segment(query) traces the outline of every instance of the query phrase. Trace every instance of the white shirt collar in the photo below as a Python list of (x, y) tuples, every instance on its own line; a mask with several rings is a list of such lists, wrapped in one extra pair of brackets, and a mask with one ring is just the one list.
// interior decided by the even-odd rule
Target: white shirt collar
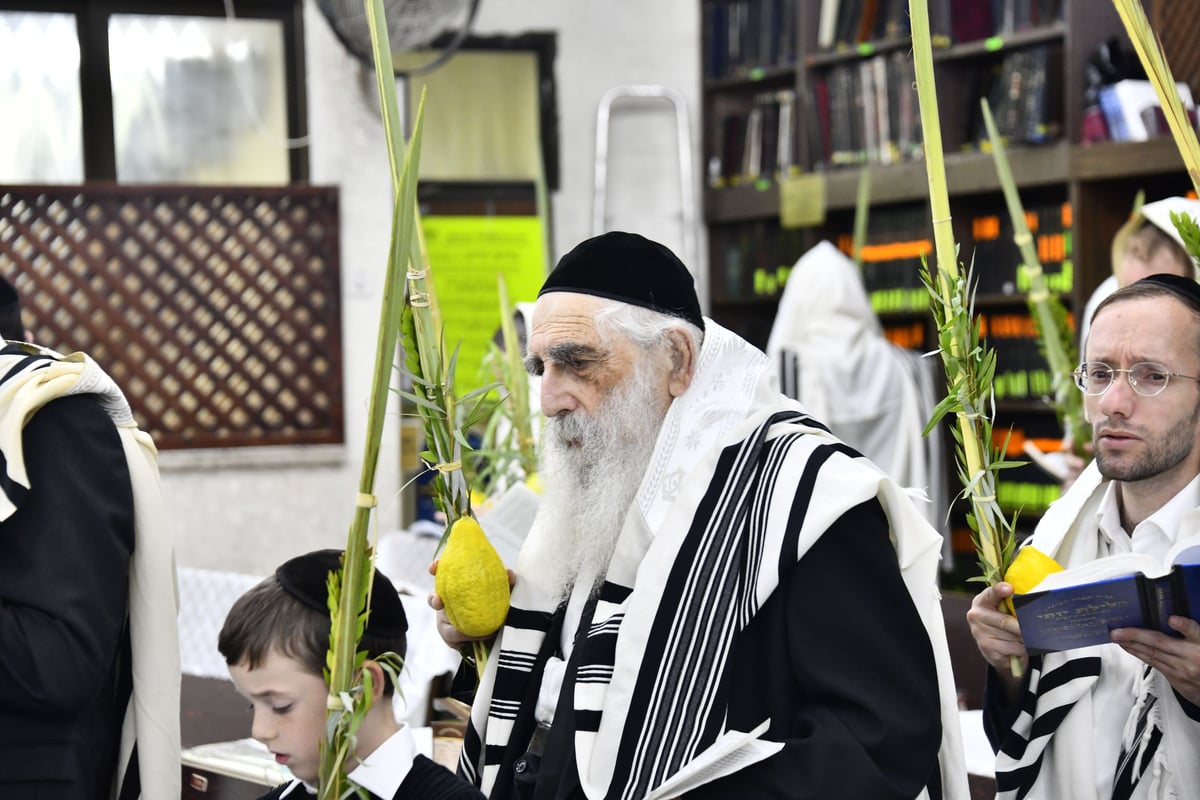
[(1096, 512), (1099, 530), (1107, 540), (1110, 554), (1129, 552), (1143, 552), (1162, 559), (1177, 540), (1182, 519), (1186, 513), (1200, 506), (1200, 475), (1197, 475), (1170, 500), (1136, 526), (1132, 532), (1126, 532), (1121, 523), (1117, 499), (1117, 481), (1110, 481), (1106, 487), (1101, 503)]
[[(401, 784), (410, 770), (417, 752), (416, 746), (410, 727), (402, 723), (401, 728), (364, 759), (346, 776), (353, 782), (381, 798), (391, 798), (395, 796)], [(298, 787), (303, 786), (314, 796), (318, 793), (317, 787), (297, 779), (281, 793), (280, 798), (290, 797)]]
[(288, 797), (300, 786), (304, 786), (308, 792), (310, 794), (314, 796), (317, 794), (317, 788), (298, 779), (297, 779), (280, 794), (280, 799)]
[(411, 769), (417, 750), (411, 729), (406, 724), (402, 724), (400, 729), (386, 740), (354, 768), (347, 777), (356, 784), (366, 789), (379, 798), (392, 798)]

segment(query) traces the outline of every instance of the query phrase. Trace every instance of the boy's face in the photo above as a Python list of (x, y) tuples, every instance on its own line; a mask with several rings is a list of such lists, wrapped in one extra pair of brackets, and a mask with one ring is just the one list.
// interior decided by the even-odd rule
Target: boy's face
[(229, 666), (230, 675), (239, 693), (251, 702), (253, 717), (251, 735), (269, 748), (278, 763), (287, 766), (294, 776), (306, 782), (316, 784), (319, 774), (319, 746), (325, 730), (327, 687), (323, 676), (311, 674), (301, 662), (272, 650), (258, 667), (252, 670), (244, 662)]

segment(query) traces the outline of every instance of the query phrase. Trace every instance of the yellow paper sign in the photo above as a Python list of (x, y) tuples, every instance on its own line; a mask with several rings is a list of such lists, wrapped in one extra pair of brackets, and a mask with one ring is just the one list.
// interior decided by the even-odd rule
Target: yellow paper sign
[(497, 276), (503, 274), (510, 303), (533, 301), (545, 277), (545, 242), (541, 219), (531, 216), (423, 216), (421, 220), (440, 313), (445, 330), (444, 340), (447, 353), (459, 346), (455, 383), (456, 394), (460, 397), (474, 389), (495, 379), (483, 373), (482, 362), (500, 322), (499, 298)]
[(822, 173), (806, 173), (797, 175), (783, 176), (779, 182), (780, 204), (780, 227), (794, 229), (822, 224), (825, 220), (825, 179)]

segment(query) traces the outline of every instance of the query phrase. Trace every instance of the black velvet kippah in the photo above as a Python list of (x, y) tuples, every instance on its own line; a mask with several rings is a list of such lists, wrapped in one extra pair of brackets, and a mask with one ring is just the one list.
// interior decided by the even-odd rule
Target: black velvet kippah
[[(328, 593), (327, 580), (329, 573), (339, 569), (342, 550), (326, 549), (311, 552), (291, 559), (280, 566), (275, 573), (276, 579), (287, 592), (305, 605), (322, 612), (328, 612)], [(391, 637), (404, 635), (408, 627), (403, 605), (391, 581), (376, 569), (371, 595), (371, 606), (366, 625), (366, 632), (379, 637)]]
[(1144, 277), (1134, 283), (1153, 283), (1164, 287), (1183, 300), (1194, 309), (1200, 311), (1200, 284), (1195, 279), (1168, 273), (1160, 273)]
[(703, 330), (704, 323), (692, 276), (684, 264), (666, 247), (637, 234), (622, 232), (609, 232), (584, 241), (562, 257), (541, 288), (539, 296), (552, 292), (569, 292), (593, 295), (647, 308), (691, 322)]

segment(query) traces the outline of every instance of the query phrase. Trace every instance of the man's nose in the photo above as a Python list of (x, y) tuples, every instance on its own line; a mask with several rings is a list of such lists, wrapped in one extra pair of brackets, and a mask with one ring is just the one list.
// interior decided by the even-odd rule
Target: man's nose
[(569, 383), (555, 369), (547, 368), (540, 379), (540, 401), (542, 413), (549, 419), (561, 413), (574, 411), (578, 406), (578, 402), (571, 390)]
[(1128, 373), (1114, 373), (1112, 383), (1099, 399), (1100, 412), (1106, 416), (1128, 416), (1135, 401), (1138, 397), (1131, 384)]

